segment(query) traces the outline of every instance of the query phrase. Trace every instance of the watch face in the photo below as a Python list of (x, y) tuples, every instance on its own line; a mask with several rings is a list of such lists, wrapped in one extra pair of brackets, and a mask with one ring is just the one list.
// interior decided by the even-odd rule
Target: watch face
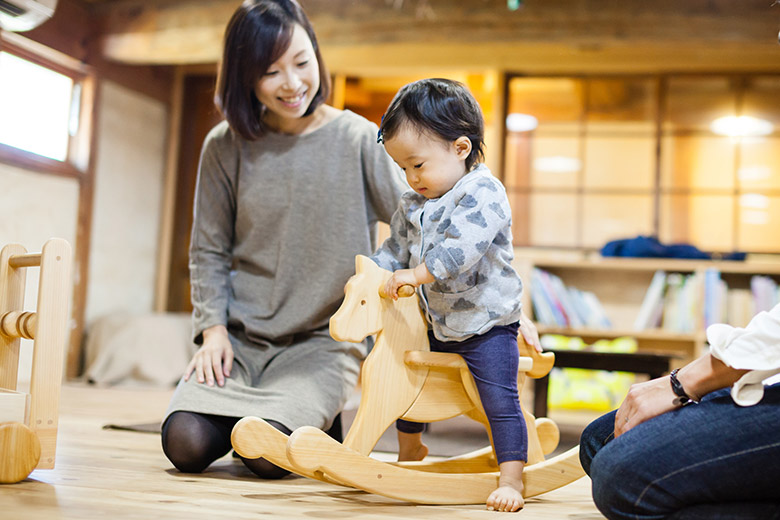
[(686, 396), (677, 396), (673, 401), (673, 405), (678, 406), (684, 406), (688, 404), (690, 404), (691, 400)]

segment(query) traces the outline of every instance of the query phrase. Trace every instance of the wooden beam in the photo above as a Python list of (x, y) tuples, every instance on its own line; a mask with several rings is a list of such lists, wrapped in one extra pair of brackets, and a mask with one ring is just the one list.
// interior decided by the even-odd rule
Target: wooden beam
[(86, 168), (79, 178), (79, 194), (76, 237), (74, 247), (74, 263), (73, 274), (74, 280), (72, 314), (73, 319), (65, 365), (65, 375), (69, 380), (81, 375), (83, 367), (83, 336), (85, 328), (87, 295), (89, 279), (89, 266), (94, 200), (94, 185), (98, 138), (96, 130), (99, 113), (99, 91), (96, 77), (89, 74), (82, 83), (82, 92), (83, 98), (81, 120), (80, 138), (88, 141), (86, 163)]
[[(777, 19), (780, 7), (773, 8), (768, 0), (689, 0), (685, 2), (674, 0), (605, 2), (601, 0), (526, 0), (521, 8), (511, 12), (503, 0), (466, 1), (440, 0), (365, 0), (358, 2), (323, 0), (303, 1), (317, 32), (323, 51), (332, 56), (328, 64), (334, 72), (346, 72), (337, 57), (348, 54), (350, 68), (425, 67), (457, 63), (461, 68), (484, 67), (523, 69), (543, 60), (549, 69), (561, 64), (573, 70), (583, 56), (587, 66), (594, 62), (607, 66), (614, 59), (631, 61), (644, 56), (656, 68), (697, 66), (740, 67), (745, 59), (758, 68), (778, 68)], [(165, 3), (142, 0), (107, 3), (100, 8), (105, 20), (101, 46), (106, 57), (120, 62), (156, 64), (216, 62), (219, 58), (224, 28), (237, 3), (232, 0), (171, 0)], [(728, 49), (724, 64), (720, 50)]]
[(494, 69), (529, 74), (628, 73), (705, 72), (732, 71), (780, 71), (780, 46), (758, 44), (735, 46), (727, 44), (710, 45), (706, 47), (687, 47), (671, 44), (659, 44), (648, 46), (592, 47), (542, 43), (481, 43), (427, 44), (422, 50), (417, 43), (338, 46), (323, 46), (323, 56), (331, 72), (357, 76), (426, 74), (431, 75), (442, 70), (477, 70)]
[(165, 103), (169, 102), (172, 67), (158, 66), (139, 66), (115, 61), (104, 55), (99, 46), (100, 42), (99, 37), (102, 31), (102, 19), (78, 0), (59, 0), (53, 17), (34, 30), (21, 33), (26, 39), (35, 41), (70, 57), (73, 61), (93, 67), (100, 79), (106, 79), (154, 98)]
[(171, 97), (171, 105), (168, 118), (168, 140), (166, 148), (166, 162), (161, 213), (160, 235), (158, 239), (158, 252), (155, 287), (154, 312), (166, 312), (168, 304), (168, 287), (170, 276), (170, 271), (172, 240), (174, 225), (176, 192), (180, 141), (184, 91), (184, 73), (181, 66), (175, 71)]
[(205, 2), (204, 1), (175, 2), (159, 5), (155, 3), (126, 2), (110, 8), (104, 15), (102, 46), (104, 56), (108, 59), (124, 63), (147, 64), (182, 64), (213, 63), (218, 60), (225, 27), (237, 5), (235, 1), (220, 0)]

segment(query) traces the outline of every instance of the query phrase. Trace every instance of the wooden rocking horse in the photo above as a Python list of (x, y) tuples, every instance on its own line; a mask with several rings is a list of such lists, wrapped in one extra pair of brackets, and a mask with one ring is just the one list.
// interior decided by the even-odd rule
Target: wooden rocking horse
[[(357, 256), (356, 273), (347, 284), (344, 302), (330, 321), (330, 334), (338, 341), (359, 342), (369, 335), (376, 334), (375, 346), (364, 362), (361, 374), (361, 401), (354, 420), (343, 443), (339, 443), (317, 428), (303, 426), (287, 436), (259, 418), (247, 417), (237, 423), (232, 433), (233, 447), (245, 458), (264, 458), (281, 467), (304, 476), (343, 485), (410, 502), (432, 504), (482, 504), (498, 484), (499, 472), (492, 446), (456, 457), (437, 461), (386, 463), (368, 456), (385, 430), (399, 418), (419, 422), (433, 422), (464, 414), (481, 423), (490, 431), (473, 379), (464, 360), (456, 354), (429, 351), (427, 327), (416, 296), (392, 300), (379, 294), (390, 274), (365, 256)], [(520, 403), (528, 429), (528, 460), (524, 473), (524, 497), (531, 497), (563, 486), (583, 476), (576, 447), (547, 461), (543, 458), (557, 447), (559, 435), (558, 427), (548, 418), (535, 419)], [(553, 354), (539, 354), (519, 337), (520, 368), (517, 388), (522, 389), (526, 375), (537, 378), (548, 374), (554, 362)]]

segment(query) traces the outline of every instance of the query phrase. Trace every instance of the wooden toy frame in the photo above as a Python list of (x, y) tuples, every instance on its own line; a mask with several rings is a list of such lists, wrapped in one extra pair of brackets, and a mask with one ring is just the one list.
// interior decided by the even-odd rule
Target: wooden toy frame
[[(394, 300), (380, 296), (380, 291), (390, 274), (362, 255), (356, 258), (356, 275), (347, 283), (345, 300), (330, 322), (330, 334), (338, 341), (356, 342), (376, 333), (375, 346), (364, 362), (361, 374), (361, 401), (355, 418), (343, 443), (337, 442), (315, 427), (301, 427), (288, 437), (258, 417), (247, 417), (237, 423), (232, 433), (233, 447), (245, 458), (264, 458), (277, 465), (303, 476), (348, 486), (406, 501), (431, 504), (464, 504), (483, 503), (498, 484), (498, 465), (491, 446), (443, 461), (392, 463), (382, 462), (368, 456), (380, 437), (397, 418), (421, 422), (437, 421), (464, 414), (483, 424), (490, 431), (473, 379), (463, 359), (457, 354), (430, 352), (427, 337), (427, 327), (416, 296)], [(558, 488), (583, 476), (576, 447), (549, 460), (543, 458), (557, 447), (559, 439), (558, 427), (548, 418), (535, 419), (520, 403), (528, 427), (529, 457), (524, 474), (524, 497), (530, 497)], [(539, 354), (519, 337), (520, 369), (517, 388), (522, 389), (526, 376), (540, 378), (549, 372), (554, 362), (553, 354)]]
[[(71, 285), (72, 249), (66, 240), (52, 239), (43, 244), (42, 253), (28, 253), (22, 245), (8, 244), (0, 252), (0, 483), (13, 483), (23, 480), (35, 469), (50, 469), (54, 468), (59, 409), (59, 399), (65, 350)], [(33, 340), (33, 358), (29, 393), (17, 392), (20, 342), (22, 338)], [(40, 267), (36, 312), (23, 311), (27, 267)]]

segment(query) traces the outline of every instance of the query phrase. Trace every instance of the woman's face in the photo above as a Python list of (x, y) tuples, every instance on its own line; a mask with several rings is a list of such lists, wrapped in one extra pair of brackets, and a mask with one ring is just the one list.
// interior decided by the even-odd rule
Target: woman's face
[(291, 41), (289, 47), (279, 59), (270, 66), (268, 70), (257, 83), (254, 90), (258, 99), (269, 111), (266, 116), (266, 121), (274, 127), (286, 120), (301, 118), (308, 108), (320, 87), (319, 66), (311, 41), (303, 27), (296, 25), (293, 30)]

